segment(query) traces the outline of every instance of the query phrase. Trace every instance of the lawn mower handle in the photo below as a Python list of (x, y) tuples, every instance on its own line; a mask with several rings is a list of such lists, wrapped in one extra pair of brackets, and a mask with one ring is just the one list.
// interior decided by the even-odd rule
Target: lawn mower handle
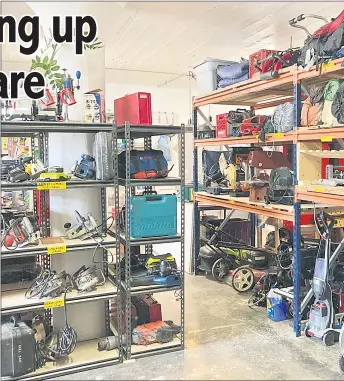
[(317, 15), (311, 14), (302, 14), (294, 18), (293, 18), (289, 20), (289, 25), (296, 28), (302, 29), (306, 32), (308, 37), (311, 37), (311, 33), (308, 31), (306, 27), (299, 25), (296, 24), (298, 23), (305, 20), (307, 18), (312, 18), (319, 19), (323, 21), (324, 21), (325, 25), (329, 22), (328, 21), (325, 17)]

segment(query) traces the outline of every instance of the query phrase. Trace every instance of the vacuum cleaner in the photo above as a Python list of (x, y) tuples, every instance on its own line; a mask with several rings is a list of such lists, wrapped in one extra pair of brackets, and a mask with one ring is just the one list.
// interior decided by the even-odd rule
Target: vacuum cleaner
[(335, 223), (335, 219), (327, 213), (322, 211), (317, 217), (315, 222), (317, 223), (322, 232), (322, 238), (324, 239), (325, 243), (324, 257), (318, 256), (316, 260), (312, 285), (312, 288), (315, 298), (314, 302), (310, 309), (309, 318), (308, 322), (305, 327), (305, 335), (308, 337), (315, 337), (321, 339), (326, 346), (330, 346), (339, 340), (341, 321), (343, 314), (335, 314), (333, 302), (332, 289), (330, 283), (330, 263), (331, 241), (331, 234)]

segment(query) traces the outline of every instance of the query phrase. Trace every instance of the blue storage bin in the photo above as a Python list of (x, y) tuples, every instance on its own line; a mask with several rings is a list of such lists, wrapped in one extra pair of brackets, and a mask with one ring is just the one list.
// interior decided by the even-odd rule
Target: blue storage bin
[(150, 195), (134, 196), (130, 197), (130, 236), (133, 238), (142, 238), (162, 236), (173, 236), (177, 234), (177, 199), (176, 195), (148, 194)]

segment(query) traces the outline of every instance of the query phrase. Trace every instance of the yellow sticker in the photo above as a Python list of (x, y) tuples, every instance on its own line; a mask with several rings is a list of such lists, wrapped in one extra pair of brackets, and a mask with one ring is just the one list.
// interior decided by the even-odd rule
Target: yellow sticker
[(37, 185), (37, 190), (45, 190), (62, 189), (66, 189), (67, 187), (67, 186), (66, 182), (62, 181), (64, 182), (38, 182)]
[(58, 299), (49, 300), (44, 302), (44, 308), (47, 309), (62, 307), (64, 306), (64, 299), (62, 298)]
[(315, 192), (319, 193), (323, 193), (324, 192), (324, 188), (322, 187), (316, 187), (315, 190)]
[(66, 253), (66, 245), (54, 245), (52, 246), (48, 246), (47, 249), (47, 254), (51, 255), (52, 254), (57, 254)]
[(235, 201), (233, 200), (229, 200), (230, 205), (231, 204), (235, 204)]
[(332, 136), (322, 136), (321, 138), (321, 142), (332, 142), (333, 140)]
[(333, 61), (329, 61), (329, 62), (322, 65), (322, 71), (326, 71), (335, 67), (335, 65)]
[(280, 139), (284, 137), (284, 134), (282, 133), (273, 133), (272, 136), (274, 139)]

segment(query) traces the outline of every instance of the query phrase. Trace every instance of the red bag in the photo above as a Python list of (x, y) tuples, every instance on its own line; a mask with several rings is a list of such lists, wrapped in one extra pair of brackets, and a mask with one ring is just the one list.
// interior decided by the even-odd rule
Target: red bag
[(325, 37), (327, 37), (331, 35), (344, 21), (344, 9), (339, 16), (335, 19), (334, 20), (318, 29), (317, 31), (313, 33), (312, 38)]
[(243, 122), (240, 127), (240, 134), (241, 136), (254, 135), (258, 134), (262, 128), (264, 124), (266, 118), (267, 117), (258, 115), (251, 118), (243, 120)]

